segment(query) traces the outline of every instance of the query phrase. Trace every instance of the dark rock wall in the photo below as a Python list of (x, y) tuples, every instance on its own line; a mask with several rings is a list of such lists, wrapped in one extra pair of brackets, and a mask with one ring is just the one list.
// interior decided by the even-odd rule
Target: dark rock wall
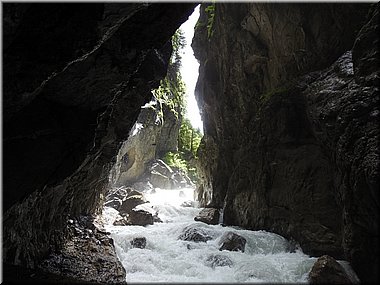
[(206, 8), (209, 4), (203, 4), (192, 46), (200, 63), (200, 72), (196, 95), (204, 124), (205, 134), (199, 152), (201, 182), (198, 189), (198, 197), (202, 204), (224, 208), (224, 222), (249, 228), (270, 230), (299, 241), (305, 252), (317, 256), (325, 254), (350, 260), (362, 281), (378, 279), (378, 196), (377, 191), (379, 158), (377, 146), (378, 133), (378, 38), (377, 9), (373, 8), (368, 16), (369, 4), (299, 4), (293, 3), (272, 4), (258, 3), (238, 4), (224, 3), (215, 5), (215, 16), (211, 26)]
[(151, 98), (151, 89), (158, 87), (159, 81), (165, 76), (171, 51), (171, 36), (192, 12), (196, 4), (150, 4), (142, 3), (120, 4), (113, 3), (79, 4), (52, 3), (46, 4), (16, 4), (8, 3), (3, 5), (3, 28), (4, 32), (3, 71), (4, 78), (3, 95), (3, 110), (4, 130), (3, 134), (4, 174), (3, 258), (5, 262), (33, 267), (50, 252), (59, 250), (65, 242), (68, 217), (97, 214), (108, 180), (108, 175), (121, 143), (126, 139), (140, 111), (140, 107)]

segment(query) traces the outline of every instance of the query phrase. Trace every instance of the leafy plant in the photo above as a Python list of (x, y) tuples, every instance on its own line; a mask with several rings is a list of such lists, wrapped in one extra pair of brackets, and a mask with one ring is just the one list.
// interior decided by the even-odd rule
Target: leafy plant
[(163, 161), (171, 167), (173, 168), (177, 168), (182, 170), (187, 174), (188, 171), (187, 162), (186, 160), (182, 158), (183, 153), (182, 155), (180, 152), (173, 153), (175, 152), (167, 152), (163, 158)]
[(213, 2), (213, 3), (205, 8), (205, 12), (206, 12), (208, 16), (207, 23), (207, 33), (209, 40), (212, 36), (214, 31), (213, 28), (214, 21), (215, 15), (215, 2)]
[(193, 181), (197, 181), (197, 177), (195, 165), (195, 160), (197, 156), (197, 150), (201, 141), (202, 135), (199, 129), (194, 129), (188, 119), (183, 117), (183, 113), (185, 112), (185, 99), (186, 87), (183, 81), (180, 73), (181, 61), (181, 50), (185, 45), (185, 40), (181, 30), (177, 30), (172, 39), (173, 52), (169, 63), (167, 75), (165, 79), (161, 80), (160, 87), (152, 91), (152, 93), (157, 103), (151, 106), (155, 108), (158, 119), (163, 123), (164, 119), (163, 105), (168, 106), (170, 110), (181, 122), (178, 137), (178, 152), (167, 152), (162, 159), (170, 166), (181, 170), (189, 176)]
[(194, 183), (198, 179), (195, 165), (195, 161), (197, 158), (197, 151), (199, 147), (202, 137), (202, 135), (199, 129), (194, 129), (188, 119), (184, 118), (181, 125), (179, 133), (178, 148), (178, 152), (169, 152), (165, 155), (163, 159), (169, 166), (177, 168), (183, 170), (190, 178)]
[(201, 141), (202, 135), (199, 129), (194, 129), (191, 124), (189, 120), (186, 118), (184, 118), (181, 125), (179, 135), (179, 150), (183, 151), (187, 151), (190, 152), (193, 157), (197, 157), (197, 151)]
[(183, 113), (185, 102), (184, 96), (186, 92), (186, 87), (180, 73), (181, 61), (181, 56), (180, 52), (186, 44), (184, 36), (182, 31), (178, 29), (172, 38), (172, 42), (173, 50), (170, 60), (166, 77), (162, 80), (161, 80), (159, 88), (152, 91), (153, 96), (157, 103), (155, 107), (157, 116), (162, 123), (164, 119), (163, 115), (163, 111), (162, 105), (164, 104), (168, 106), (170, 111), (178, 118), (180, 117), (179, 115)]

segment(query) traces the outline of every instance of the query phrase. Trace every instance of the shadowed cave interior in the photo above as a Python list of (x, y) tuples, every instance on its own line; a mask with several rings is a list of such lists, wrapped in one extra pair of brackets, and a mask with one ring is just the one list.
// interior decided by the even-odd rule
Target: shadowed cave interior
[[(175, 96), (183, 92), (178, 75), (181, 42), (177, 31), (200, 3), (100, 3), (3, 3), (3, 80), (2, 113), (3, 131), (2, 280), (14, 284), (28, 282), (71, 284), (126, 284), (129, 270), (120, 258), (117, 232), (110, 234), (98, 218), (106, 207), (119, 210), (118, 229), (133, 230), (137, 224), (143, 232), (158, 225), (167, 226), (162, 217), (135, 211), (135, 206), (147, 203), (142, 194), (164, 193), (159, 189), (193, 189), (196, 199), (184, 211), (195, 216), (200, 229), (187, 228), (193, 237), (186, 250), (193, 253), (205, 244), (214, 244), (216, 238), (201, 231), (214, 225), (221, 236), (228, 228), (234, 232), (223, 237), (240, 243), (231, 247), (223, 243), (219, 254), (205, 260), (210, 271), (234, 269), (234, 254), (251, 254), (250, 234), (258, 235), (258, 231), (268, 232), (289, 254), (296, 251), (295, 244), (321, 265), (303, 277), (310, 282), (355, 282), (336, 260), (347, 262), (362, 283), (378, 282), (379, 154), (378, 144), (379, 132), (379, 3), (201, 3), (191, 45), (200, 66), (195, 92), (203, 123), (203, 133), (194, 147), (195, 132), (183, 125), (185, 118)], [(130, 246), (140, 249), (151, 246), (153, 241), (133, 240)], [(175, 161), (187, 163), (184, 169), (167, 166)], [(185, 231), (177, 237), (187, 242), (189, 233)], [(181, 159), (174, 153), (183, 149)], [(252, 273), (250, 278), (260, 278)]]

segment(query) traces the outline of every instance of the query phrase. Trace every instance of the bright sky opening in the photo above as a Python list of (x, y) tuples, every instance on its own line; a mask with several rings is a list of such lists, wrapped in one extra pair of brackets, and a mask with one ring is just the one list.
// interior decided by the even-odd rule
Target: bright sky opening
[(195, 59), (191, 45), (192, 39), (194, 35), (194, 28), (197, 21), (199, 17), (199, 6), (197, 6), (192, 14), (186, 22), (181, 25), (180, 29), (184, 32), (184, 36), (186, 41), (186, 45), (183, 50), (182, 59), (182, 66), (180, 71), (183, 79), (186, 85), (186, 98), (187, 104), (185, 117), (189, 119), (191, 123), (194, 128), (199, 128), (203, 134), (203, 123), (201, 117), (199, 113), (199, 109), (194, 95), (194, 91), (198, 77), (199, 62)]

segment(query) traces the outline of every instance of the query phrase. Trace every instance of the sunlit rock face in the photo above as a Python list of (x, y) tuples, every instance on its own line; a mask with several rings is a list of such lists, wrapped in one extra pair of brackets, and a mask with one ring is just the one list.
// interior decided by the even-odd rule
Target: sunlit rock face
[(162, 117), (159, 117), (156, 110), (157, 106), (152, 104), (159, 104), (153, 101), (142, 108), (138, 118), (126, 141), (122, 145), (118, 153), (116, 162), (111, 171), (110, 176), (110, 184), (119, 186), (124, 185), (130, 185), (139, 180), (147, 178), (142, 176), (149, 175), (149, 167), (154, 160), (158, 158), (162, 158), (168, 151), (174, 152), (178, 150), (178, 137), (180, 126), (181, 116), (175, 115), (166, 105), (162, 105)]
[[(5, 262), (35, 267), (51, 252), (58, 253), (71, 237), (67, 228), (67, 222), (70, 217), (89, 216), (95, 214), (100, 206), (110, 171), (121, 143), (125, 141), (140, 112), (140, 107), (150, 100), (152, 89), (157, 88), (160, 80), (165, 76), (170, 55), (172, 50), (170, 40), (175, 31), (190, 15), (196, 4), (151, 4), (141, 3), (119, 4), (114, 3), (78, 4), (55, 3), (45, 4), (8, 4), (3, 5), (3, 127), (3, 166), (4, 172), (3, 199), (4, 205), (3, 226), (3, 257)], [(120, 272), (120, 263), (113, 254), (114, 270)], [(109, 280), (106, 275), (97, 282), (114, 282), (126, 279)], [(89, 280), (83, 273), (78, 279)]]
[(274, 4), (256, 3), (238, 4), (224, 3), (215, 5), (214, 19), (205, 9), (211, 4), (203, 4), (192, 45), (200, 65), (196, 94), (204, 126), (205, 135), (199, 149), (201, 182), (197, 196), (203, 205), (224, 208), (224, 223), (255, 229), (269, 230), (298, 241), (306, 253), (317, 256), (328, 254), (338, 258), (345, 258), (351, 262), (363, 282), (378, 279), (378, 193), (378, 171), (379, 159), (376, 142), (379, 134), (378, 123), (378, 54), (375, 49), (378, 42), (378, 6), (373, 6), (368, 15), (370, 4)]

